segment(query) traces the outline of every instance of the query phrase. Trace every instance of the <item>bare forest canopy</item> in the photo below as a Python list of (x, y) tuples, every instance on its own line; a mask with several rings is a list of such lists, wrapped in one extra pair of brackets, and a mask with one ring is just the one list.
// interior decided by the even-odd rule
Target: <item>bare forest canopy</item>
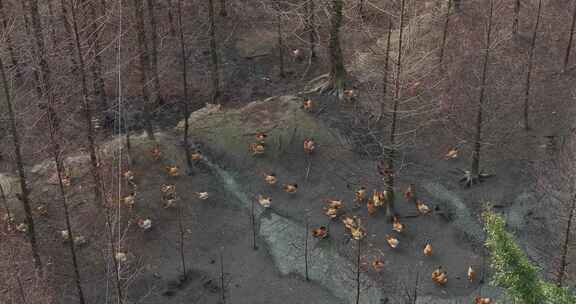
[(319, 303), (520, 303), (575, 304), (576, 258), (573, 221), (576, 210), (576, 139), (574, 122), (576, 90), (576, 0), (0, 0), (0, 303), (50, 304), (55, 303)]

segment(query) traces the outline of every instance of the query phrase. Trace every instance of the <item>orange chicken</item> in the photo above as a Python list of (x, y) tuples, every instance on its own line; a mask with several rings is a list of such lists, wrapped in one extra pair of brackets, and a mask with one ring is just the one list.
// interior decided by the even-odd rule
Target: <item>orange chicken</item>
[(312, 230), (312, 235), (317, 238), (322, 239), (327, 237), (328, 235), (328, 230), (325, 226), (321, 226)]
[(459, 152), (457, 148), (453, 147), (451, 147), (445, 155), (444, 158), (446, 160), (450, 159), (454, 159), (458, 157), (458, 152)]
[(401, 223), (398, 216), (394, 216), (393, 219), (393, 230), (399, 233), (400, 233), (404, 230), (405, 226), (405, 225)]
[(416, 202), (416, 206), (419, 213), (423, 215), (427, 214), (431, 212), (431, 209), (425, 204), (420, 200), (417, 200)]
[(433, 250), (432, 245), (428, 242), (425, 246), (423, 252), (425, 256), (431, 256), (433, 252)]
[(297, 192), (298, 186), (297, 184), (284, 184), (283, 187), (283, 191), (287, 193), (291, 193), (292, 194)]
[(193, 151), (190, 156), (191, 156), (191, 160), (196, 162), (197, 161), (198, 161), (202, 160), (203, 157), (200, 151)]
[(477, 296), (474, 303), (477, 304), (492, 304), (493, 302), (490, 298), (484, 297), (479, 297)]
[(354, 202), (358, 204), (361, 204), (366, 198), (366, 188), (364, 187), (360, 187), (359, 189), (355, 191), (355, 197)]
[(268, 173), (270, 174), (265, 174), (264, 179), (265, 182), (269, 185), (275, 185), (277, 182), (277, 178), (275, 174), (273, 173)]
[(470, 266), (469, 267), (467, 273), (467, 277), (470, 282), (473, 282), (476, 276), (475, 270)]
[(249, 151), (254, 155), (259, 155), (264, 153), (265, 151), (265, 145), (262, 143), (251, 143), (249, 146)]
[(432, 274), (432, 279), (436, 284), (441, 285), (441, 286), (446, 284), (448, 279), (447, 274), (447, 272), (442, 270), (442, 268), (440, 265)]
[(303, 102), (302, 108), (307, 111), (310, 111), (312, 108), (313, 103), (311, 99), (308, 99)]
[(174, 165), (170, 165), (172, 166), (167, 166), (166, 168), (168, 175), (172, 177), (176, 177), (179, 176), (179, 168), (176, 166)]
[(345, 216), (342, 220), (343, 223), (346, 229), (350, 230), (353, 228), (357, 227), (357, 224), (355, 219), (349, 216)]
[(271, 206), (271, 202), (273, 200), (269, 197), (266, 197), (262, 195), (259, 195), (258, 199), (258, 203), (263, 207), (265, 208), (269, 208)]
[(406, 200), (409, 200), (414, 197), (414, 193), (415, 189), (413, 188), (415, 188), (414, 184), (410, 184), (406, 190), (405, 189), (404, 196)]
[(381, 271), (384, 267), (385, 264), (384, 263), (381, 259), (377, 258), (378, 259), (373, 260), (371, 264), (373, 269), (377, 272)]
[(315, 143), (312, 139), (308, 138), (304, 140), (303, 147), (305, 153), (307, 154), (311, 154), (315, 149)]
[(150, 152), (151, 152), (152, 158), (157, 161), (158, 160), (160, 160), (162, 154), (160, 149), (158, 145), (152, 148)]
[(397, 238), (387, 234), (385, 237), (386, 240), (390, 247), (394, 249), (395, 248), (399, 245), (399, 240)]
[(351, 235), (353, 239), (358, 240), (359, 240), (363, 239), (366, 235), (366, 231), (361, 227), (352, 227), (350, 230)]

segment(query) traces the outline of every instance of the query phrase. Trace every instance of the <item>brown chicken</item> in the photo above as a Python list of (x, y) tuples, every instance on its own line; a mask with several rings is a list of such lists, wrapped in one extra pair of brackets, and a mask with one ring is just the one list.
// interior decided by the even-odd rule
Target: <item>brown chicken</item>
[(473, 282), (476, 276), (475, 270), (470, 266), (469, 267), (467, 273), (467, 277), (470, 282)]
[(132, 208), (133, 208), (135, 204), (135, 200), (136, 194), (134, 192), (129, 195), (123, 198), (123, 202), (127, 207)]
[(200, 151), (193, 151), (190, 156), (191, 156), (191, 160), (196, 162), (202, 160), (203, 157)]
[(348, 98), (356, 97), (355, 96), (356, 92), (352, 89), (347, 89), (349, 90), (344, 90), (344, 96)]
[(446, 271), (443, 271), (441, 266), (440, 266), (435, 270), (433, 271), (432, 275), (432, 279), (436, 284), (441, 285), (441, 286), (446, 284), (448, 279)]
[(328, 235), (328, 230), (325, 226), (321, 226), (312, 230), (312, 235), (317, 238), (322, 239), (326, 238)]
[(393, 219), (393, 230), (399, 233), (400, 233), (404, 230), (405, 226), (405, 225), (401, 223), (398, 216), (394, 216)]
[(350, 233), (353, 239), (355, 240), (359, 240), (363, 239), (366, 235), (366, 231), (361, 227), (353, 227), (350, 229)]
[(494, 302), (489, 298), (483, 297), (479, 297), (477, 296), (474, 303), (477, 304), (491, 304)]
[(377, 258), (378, 259), (373, 260), (371, 264), (373, 269), (377, 272), (381, 271), (384, 267), (385, 265), (383, 261), (381, 259)]
[(378, 207), (383, 205), (384, 203), (384, 195), (382, 192), (376, 191), (374, 189), (372, 196), (372, 200), (374, 204), (375, 207)]
[(293, 194), (297, 192), (298, 186), (297, 184), (284, 184), (283, 186), (283, 190), (284, 192)]
[(254, 155), (259, 155), (264, 153), (265, 151), (265, 145), (261, 143), (251, 143), (249, 146), (249, 151)]
[(259, 195), (258, 199), (258, 203), (263, 207), (265, 208), (269, 208), (271, 205), (272, 199), (270, 197), (266, 197), (262, 195)]
[(414, 184), (410, 184), (406, 190), (405, 189), (404, 196), (406, 200), (408, 200), (412, 199), (414, 196), (415, 187)]
[(166, 170), (169, 176), (174, 177), (180, 176), (179, 175), (179, 168), (177, 166), (173, 165), (172, 166), (168, 166), (167, 165)]
[(160, 149), (158, 145), (152, 148), (150, 152), (151, 152), (152, 158), (157, 161), (160, 160), (162, 154)]
[(431, 209), (425, 204), (420, 200), (417, 200), (416, 202), (416, 206), (419, 213), (423, 215), (427, 214), (431, 212)]
[(311, 99), (308, 99), (303, 102), (302, 107), (304, 110), (309, 111), (312, 109), (313, 103)]
[(428, 242), (425, 246), (423, 252), (425, 256), (431, 256), (433, 252), (433, 250), (432, 245)]
[(387, 234), (385, 237), (386, 240), (390, 247), (394, 249), (395, 248), (399, 245), (399, 240), (397, 238)]
[(303, 147), (305, 153), (307, 154), (311, 154), (315, 149), (315, 143), (312, 139), (308, 138), (304, 140)]
[(330, 200), (326, 200), (326, 205), (324, 208), (324, 212), (329, 218), (334, 219), (339, 216), (338, 215), (339, 211), (343, 206), (343, 202), (339, 200), (335, 200), (329, 199)]
[(350, 230), (353, 228), (357, 227), (357, 224), (355, 219), (349, 216), (345, 216), (342, 220), (343, 223), (346, 229)]
[(275, 174), (273, 173), (268, 173), (270, 174), (265, 174), (264, 179), (265, 182), (269, 185), (275, 185), (277, 182), (277, 178)]
[(355, 196), (354, 202), (359, 205), (366, 199), (366, 191), (367, 191), (365, 187), (361, 187), (357, 190), (356, 190), (354, 194)]
[(266, 134), (262, 132), (257, 132), (255, 135), (256, 140), (261, 143), (263, 143), (267, 137), (267, 134)]
[(458, 152), (459, 152), (457, 148), (453, 147), (448, 150), (449, 151), (445, 154), (444, 158), (445, 160), (454, 159), (458, 157)]

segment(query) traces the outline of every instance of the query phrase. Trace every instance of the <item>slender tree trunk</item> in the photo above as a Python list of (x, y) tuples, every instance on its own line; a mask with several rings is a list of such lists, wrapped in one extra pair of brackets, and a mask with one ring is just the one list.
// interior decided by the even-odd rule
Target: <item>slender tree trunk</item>
[(388, 22), (388, 29), (387, 40), (385, 60), (383, 75), (382, 99), (380, 113), (380, 118), (384, 117), (386, 103), (388, 92), (388, 87), (389, 63), (391, 46), (392, 22), (391, 17)]
[(226, 1), (227, 0), (220, 0), (220, 13), (219, 11), (220, 16), (225, 17), (227, 16)]
[(71, 223), (68, 207), (67, 196), (63, 180), (63, 175), (64, 169), (61, 157), (61, 150), (57, 142), (57, 138), (55, 126), (50, 123), (50, 137), (53, 147), (53, 158), (56, 165), (60, 194), (61, 204), (64, 212), (65, 222), (69, 237), (69, 247), (72, 259), (72, 263), (74, 271), (74, 278), (80, 304), (84, 304), (85, 302), (84, 296), (81, 284), (81, 280), (77, 258), (76, 250), (74, 240), (74, 234)]
[(142, 97), (144, 101), (144, 110), (143, 112), (145, 128), (147, 135), (150, 140), (155, 140), (152, 122), (152, 113), (155, 103), (150, 101), (150, 96), (148, 87), (150, 68), (149, 53), (146, 40), (145, 27), (143, 11), (143, 2), (140, 0), (133, 0), (133, 8), (135, 13), (137, 37), (138, 43), (140, 66), (141, 70), (140, 77), (140, 84), (142, 92)]
[[(178, 205), (178, 216), (179, 238), (179, 245), (181, 262), (182, 270), (182, 275), (183, 281), (186, 281), (188, 277), (186, 265), (186, 263), (184, 251), (184, 230), (182, 220), (182, 206)], [(178, 0), (181, 1), (183, 0)]]
[(49, 33), (50, 31), (50, 37), (52, 41), (52, 48), (54, 51), (58, 50), (57, 31), (56, 32), (57, 27), (57, 23), (53, 21), (56, 15), (53, 8), (52, 0), (46, 0), (43, 2), (47, 3), (48, 11), (50, 18), (51, 22), (49, 26), (50, 26)]
[[(32, 41), (33, 35), (28, 14), (26, 13), (30, 11), (29, 4), (29, 0), (21, 0), (22, 9), (22, 13), (24, 21), (25, 30), (26, 34), (29, 39), (30, 47), (32, 50), (33, 58), (32, 62), (36, 63), (36, 61), (39, 57), (36, 49)], [(32, 72), (35, 84), (35, 89), (37, 99), (42, 99), (42, 86), (39, 72), (35, 67)]]
[(448, 0), (448, 4), (447, 6), (444, 25), (443, 29), (442, 42), (440, 50), (439, 63), (440, 69), (443, 70), (443, 61), (446, 43), (448, 32), (450, 18), (451, 12), (450, 13), (452, 0)]
[(308, 249), (309, 229), (309, 221), (310, 220), (306, 219), (305, 236), (304, 259), (305, 257), (305, 277), (306, 281), (309, 281), (310, 280), (309, 275), (309, 270), (308, 253)]
[(280, 74), (279, 74), (281, 78), (285, 78), (284, 53), (283, 32), (282, 28), (281, 9), (280, 4), (277, 0), (276, 2), (277, 6), (276, 12), (277, 22), (277, 32), (278, 42), (279, 62)]
[(576, 27), (576, 4), (574, 4), (571, 26), (570, 30), (569, 39), (564, 60), (564, 68), (563, 66), (564, 71), (566, 70), (569, 62), (569, 57), (570, 57), (574, 34)]
[[(92, 47), (93, 51), (92, 55), (94, 60), (90, 66), (90, 71), (92, 75), (93, 88), (94, 94), (97, 99), (99, 112), (107, 111), (108, 107), (107, 99), (105, 89), (105, 82), (102, 75), (103, 67), (102, 58), (100, 54), (102, 50), (101, 51), (100, 41), (101, 37), (97, 23), (98, 16), (97, 15), (96, 4), (93, 0), (92, 3), (88, 3), (89, 7), (90, 28), (92, 40)], [(102, 11), (101, 15), (104, 16), (106, 11), (105, 3), (101, 3)]]
[(220, 255), (220, 273), (221, 293), (221, 298), (222, 304), (226, 304), (226, 297), (225, 292), (226, 294), (225, 281), (224, 264), (224, 261), (222, 249), (221, 248)]
[(113, 263), (114, 268), (115, 280), (115, 284), (117, 295), (118, 304), (123, 304), (124, 302), (123, 294), (122, 283), (120, 272), (120, 266), (116, 258), (116, 255), (118, 251), (117, 247), (114, 241), (114, 236), (112, 224), (112, 217), (109, 210), (105, 208), (106, 218), (106, 223), (109, 241), (111, 259)]
[(332, 7), (331, 26), (329, 42), (329, 51), (330, 67), (329, 82), (325, 90), (328, 91), (332, 91), (339, 99), (343, 99), (343, 93), (345, 86), (346, 71), (344, 66), (344, 62), (339, 35), (340, 35), (340, 29), (342, 25), (343, 14), (342, 13), (344, 4), (343, 0), (332, 0)]
[(356, 279), (356, 304), (359, 304), (360, 302), (361, 282), (360, 278), (361, 260), (361, 240), (360, 240), (358, 241), (357, 242), (357, 250)]
[[(60, 0), (61, 12), (60, 19), (63, 24), (65, 31), (67, 37), (73, 37), (74, 35), (72, 32), (70, 25), (67, 18), (68, 14), (67, 10), (67, 6), (64, 0)], [(71, 75), (77, 75), (77, 69), (78, 65), (75, 59), (75, 46), (74, 41), (68, 39), (66, 47), (69, 53), (69, 57), (71, 70)]]
[(309, 41), (310, 57), (313, 60), (317, 58), (316, 52), (315, 47), (316, 49), (316, 35), (315, 12), (315, 0), (307, 0), (307, 21), (306, 23)]
[(250, 217), (250, 221), (252, 233), (252, 244), (253, 250), (257, 250), (256, 237), (256, 231), (255, 212), (255, 204), (253, 199), (251, 203)]
[(183, 107), (184, 123), (184, 136), (183, 140), (187, 166), (188, 170), (188, 174), (192, 174), (193, 170), (193, 166), (190, 153), (191, 155), (189, 140), (189, 120), (190, 116), (189, 103), (188, 89), (187, 70), (187, 60), (186, 47), (184, 37), (184, 30), (182, 20), (182, 0), (178, 0), (177, 9), (177, 13), (180, 43), (181, 52), (182, 68), (182, 85), (183, 87), (184, 99), (182, 103)]
[[(169, 30), (170, 34), (172, 37), (176, 37), (176, 30), (174, 26), (173, 9), (173, 7), (172, 0), (166, 0), (168, 7), (167, 14), (169, 22)], [(177, 4), (180, 5), (182, 4)], [(181, 0), (177, 0), (179, 1)]]
[(400, 19), (398, 57), (396, 62), (397, 66), (396, 70), (395, 89), (391, 124), (389, 142), (389, 147), (385, 149), (386, 168), (384, 178), (385, 188), (389, 195), (386, 205), (386, 215), (390, 221), (396, 213), (395, 208), (394, 177), (394, 162), (396, 138), (396, 134), (398, 110), (400, 100), (401, 86), (401, 74), (402, 62), (404, 22), (405, 0), (402, 0), (401, 4)]
[(417, 302), (418, 297), (419, 279), (419, 272), (417, 272), (416, 275), (415, 283), (413, 293), (413, 304), (416, 304)]
[(160, 83), (160, 77), (158, 71), (158, 38), (157, 29), (156, 6), (156, 0), (147, 0), (148, 13), (151, 31), (151, 72), (153, 75), (154, 85), (154, 89), (155, 93), (152, 95), (156, 96), (156, 102), (162, 103), (163, 98), (162, 97)]
[(480, 171), (479, 167), (480, 161), (481, 144), (482, 136), (483, 112), (483, 106), (484, 102), (488, 68), (491, 46), (491, 37), (494, 0), (490, 0), (489, 16), (488, 23), (488, 30), (485, 48), (484, 62), (483, 62), (481, 82), (480, 93), (476, 121), (476, 129), (474, 141), (474, 146), (472, 156), (471, 175), (473, 179), (479, 180), (480, 176)]
[(11, 62), (11, 64), (14, 70), (14, 77), (18, 84), (22, 81), (21, 77), (22, 77), (19, 64), (18, 58), (15, 53), (13, 44), (11, 39), (12, 35), (9, 25), (7, 15), (4, 6), (4, 0), (0, 0), (0, 17), (3, 29), (5, 33), (5, 43)]
[(519, 21), (519, 16), (521, 7), (521, 3), (520, 0), (515, 0), (514, 13), (512, 29), (512, 33), (515, 35), (519, 34), (518, 33)]
[(541, 13), (542, 0), (539, 0), (538, 8), (537, 13), (537, 17), (533, 34), (529, 53), (528, 64), (528, 69), (526, 79), (526, 83), (524, 105), (524, 126), (525, 130), (530, 130), (529, 117), (529, 109), (530, 105), (529, 104), (531, 84), (531, 79), (535, 50), (537, 38), (538, 29), (540, 21)]
[(576, 209), (576, 195), (573, 195), (568, 217), (567, 222), (561, 254), (561, 261), (558, 272), (557, 279), (557, 286), (562, 287), (564, 283), (564, 278), (566, 273), (566, 269), (568, 264), (567, 262), (568, 254), (570, 246), (569, 245), (571, 240), (572, 224), (574, 216)]
[(89, 94), (86, 75), (87, 73), (84, 59), (84, 55), (80, 41), (81, 38), (79, 33), (77, 16), (77, 12), (73, 0), (69, 0), (72, 16), (72, 22), (74, 39), (75, 43), (78, 66), (74, 68), (80, 77), (81, 81), (82, 95), (87, 135), (88, 150), (90, 155), (90, 160), (92, 168), (92, 172), (94, 187), (95, 202), (102, 202), (102, 195), (101, 190), (102, 184), (99, 172), (99, 167), (94, 136), (93, 118), (92, 109), (89, 100), (90, 99)]
[(210, 44), (211, 66), (212, 89), (211, 98), (211, 102), (215, 104), (219, 101), (220, 93), (219, 67), (219, 63), (218, 50), (216, 40), (216, 28), (215, 21), (213, 0), (208, 0), (209, 8), (210, 38)]
[(11, 225), (12, 217), (12, 213), (8, 204), (7, 198), (2, 185), (0, 182), (0, 199), (2, 200), (3, 206), (6, 212), (7, 218), (8, 218), (7, 223), (8, 226)]
[(364, 11), (364, 0), (359, 0), (359, 8), (358, 6), (360, 16), (362, 17), (360, 18), (365, 18)]

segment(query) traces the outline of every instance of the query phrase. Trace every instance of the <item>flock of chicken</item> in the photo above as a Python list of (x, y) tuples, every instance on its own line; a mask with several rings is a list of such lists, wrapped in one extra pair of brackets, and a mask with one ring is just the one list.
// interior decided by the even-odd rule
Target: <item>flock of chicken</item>
[[(367, 234), (365, 229), (362, 226), (360, 218), (344, 214), (344, 204), (341, 200), (333, 199), (327, 199), (323, 210), (325, 215), (332, 220), (336, 220), (340, 219), (346, 230), (352, 239), (359, 241), (365, 238)], [(385, 206), (391, 198), (392, 194), (387, 191), (375, 191), (369, 196), (366, 187), (360, 187), (354, 193), (354, 204), (358, 207), (365, 205), (370, 216), (376, 214), (378, 208)], [(404, 197), (409, 201), (413, 202), (419, 215), (426, 215), (430, 213), (432, 209), (415, 196), (415, 185), (411, 184), (404, 193)], [(262, 132), (258, 132), (255, 137), (257, 141), (249, 145), (249, 152), (255, 156), (264, 154), (266, 150), (266, 142), (267, 135)], [(440, 266), (432, 272), (431, 277), (432, 281), (441, 287), (448, 282), (448, 273)], [(323, 239), (329, 237), (329, 229), (325, 226), (320, 226), (312, 229), (312, 236), (319, 239)], [(310, 138), (306, 138), (303, 143), (303, 152), (309, 157), (314, 151), (316, 147), (314, 140)], [(400, 217), (394, 216), (392, 222), (392, 230), (399, 234), (405, 229), (405, 225), (400, 222)], [(263, 178), (264, 182), (269, 185), (276, 185), (278, 182), (278, 178), (275, 173), (264, 173)], [(260, 194), (258, 197), (258, 203), (265, 208), (270, 208), (272, 203), (271, 197)], [(399, 245), (399, 239), (393, 235), (387, 234), (384, 239), (393, 250)], [(384, 263), (381, 259), (377, 258), (370, 263), (375, 272), (384, 269)], [(284, 192), (291, 193), (295, 193), (298, 188), (297, 184), (283, 184), (282, 188)], [(426, 256), (431, 256), (433, 252), (432, 244), (428, 241), (423, 248), (423, 254)], [(476, 297), (475, 304), (491, 304), (494, 302), (490, 298), (480, 297)], [(470, 265), (467, 272), (467, 278), (471, 283), (476, 279), (476, 273)], [(451, 148), (444, 158), (449, 159), (457, 157), (458, 151), (456, 148)], [(302, 108), (308, 112), (312, 107), (312, 101), (308, 99), (303, 102)]]

